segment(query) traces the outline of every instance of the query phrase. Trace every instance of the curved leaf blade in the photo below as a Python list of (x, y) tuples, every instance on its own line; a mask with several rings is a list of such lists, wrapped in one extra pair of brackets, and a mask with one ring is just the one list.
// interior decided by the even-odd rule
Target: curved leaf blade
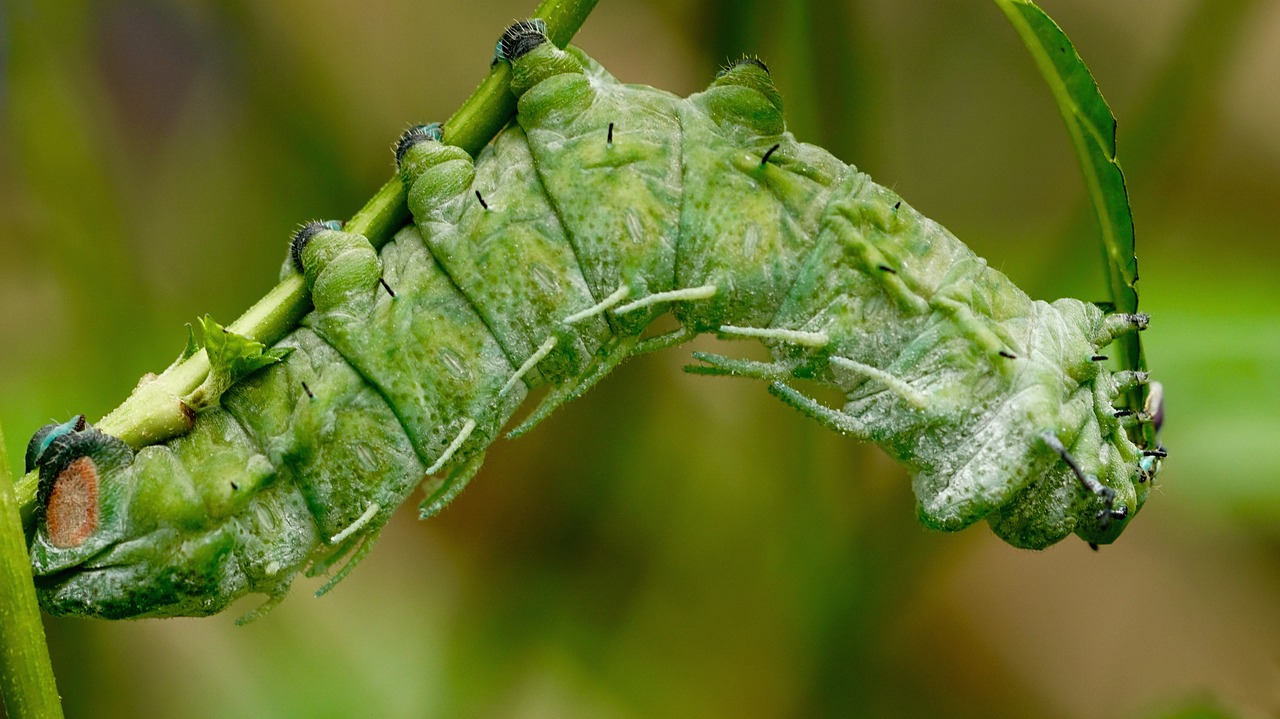
[[(1062, 29), (1042, 10), (1029, 0), (995, 0), (1018, 32), (1050, 89), (1068, 130), (1099, 225), (1112, 298), (1118, 312), (1136, 312), (1138, 308), (1137, 282), (1138, 278), (1134, 225), (1124, 175), (1117, 158), (1116, 145), (1116, 121), (1092, 74)], [(1117, 339), (1124, 367), (1146, 371), (1146, 364), (1139, 336), (1135, 333)], [(1128, 394), (1127, 403), (1130, 408), (1142, 409), (1146, 399), (1146, 386), (1140, 386)], [(1154, 428), (1148, 423), (1141, 424), (1142, 445), (1155, 445)]]

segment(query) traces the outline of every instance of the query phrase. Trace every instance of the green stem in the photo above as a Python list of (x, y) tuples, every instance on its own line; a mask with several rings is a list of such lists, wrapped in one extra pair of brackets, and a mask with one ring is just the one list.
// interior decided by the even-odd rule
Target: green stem
[(23, 530), (19, 517), (2, 430), (0, 428), (0, 691), (3, 695), (5, 710), (8, 717), (63, 717), (35, 593)]
[[(200, 351), (138, 388), (126, 401), (94, 426), (115, 436), (136, 448), (152, 444), (184, 432), (190, 425), (189, 413), (180, 400), (203, 382), (210, 369), (206, 352)], [(508, 90), (510, 67), (503, 62), (493, 65), (488, 76), (444, 126), (444, 140), (476, 155), (515, 114), (515, 99)], [(278, 285), (227, 329), (269, 346), (282, 339), (311, 307), (308, 291), (300, 275), (294, 275)], [(365, 235), (375, 247), (381, 247), (410, 219), (404, 187), (398, 177), (393, 177), (346, 223), (347, 230)], [(543, 0), (532, 17), (546, 21), (550, 39), (559, 46), (567, 45), (599, 0)], [(38, 477), (33, 471), (16, 483), (23, 526), (29, 526), (33, 514)]]

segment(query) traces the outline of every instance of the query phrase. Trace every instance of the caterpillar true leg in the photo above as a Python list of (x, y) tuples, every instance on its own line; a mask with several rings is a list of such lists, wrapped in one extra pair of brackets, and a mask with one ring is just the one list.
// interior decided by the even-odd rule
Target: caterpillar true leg
[(1128, 391), (1136, 386), (1149, 384), (1150, 380), (1147, 372), (1126, 370), (1113, 373), (1112, 377), (1115, 384), (1115, 391), (1117, 396)]

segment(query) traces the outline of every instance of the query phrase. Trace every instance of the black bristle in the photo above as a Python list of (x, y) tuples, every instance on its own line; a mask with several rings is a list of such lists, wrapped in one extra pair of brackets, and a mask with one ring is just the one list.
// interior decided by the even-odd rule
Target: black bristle
[(748, 65), (756, 67), (763, 71), (767, 74), (771, 74), (769, 69), (765, 63), (757, 57), (749, 56), (745, 56), (731, 63), (723, 68), (717, 75), (717, 77), (722, 77), (735, 69), (744, 65)]
[(513, 62), (547, 41), (545, 22), (540, 19), (532, 19), (517, 22), (509, 27), (503, 34), (499, 43), (500, 57)]
[(326, 224), (318, 219), (308, 222), (295, 232), (291, 241), (290, 254), (296, 269), (300, 272), (304, 272), (302, 254), (307, 244), (314, 235), (326, 228)]
[(385, 278), (380, 277), (379, 281), (381, 285), (386, 291), (393, 300), (396, 296), (396, 293), (394, 291), (386, 281)]
[(441, 126), (438, 122), (422, 125), (418, 125), (410, 128), (403, 133), (397, 142), (395, 148), (395, 157), (398, 166), (408, 149), (419, 143), (442, 140)]

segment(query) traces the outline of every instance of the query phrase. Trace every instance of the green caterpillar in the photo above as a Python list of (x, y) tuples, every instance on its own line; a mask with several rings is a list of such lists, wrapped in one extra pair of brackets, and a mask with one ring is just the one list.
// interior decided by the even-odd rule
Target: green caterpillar
[[(949, 532), (986, 518), (997, 535), (1020, 547), (1043, 548), (1073, 533), (1093, 544), (1112, 542), (1144, 503), (1164, 450), (1135, 445), (1126, 429), (1158, 418), (1158, 403), (1137, 414), (1113, 408), (1117, 396), (1148, 380), (1144, 372), (1105, 370), (1099, 348), (1146, 325), (1145, 315), (1111, 314), (1078, 300), (1033, 301), (951, 235), (853, 167), (785, 132), (781, 99), (763, 63), (746, 59), (725, 70), (706, 90), (685, 99), (652, 88), (620, 84), (580, 51), (555, 48), (538, 22), (524, 22), (504, 33), (498, 56), (511, 64), (519, 117), (477, 159), (441, 141), (437, 126), (413, 127), (395, 150), (414, 221), (380, 251), (336, 223), (310, 223), (295, 235), (283, 274), (303, 274), (315, 307), (292, 333), (268, 351), (207, 321), (205, 346), (216, 370), (186, 402), (190, 431), (137, 451), (76, 419), (38, 431), (27, 453), (28, 470), (40, 470), (39, 511), (30, 555), (46, 611), (114, 618), (211, 614), (249, 592), (280, 600), (298, 571), (324, 572), (345, 562), (325, 589), (342, 578), (368, 550), (391, 513), (428, 476), (422, 517), (436, 513), (461, 490), (532, 387), (550, 386), (544, 400), (513, 433), (522, 433), (632, 355), (682, 343), (702, 332), (763, 341), (774, 359), (759, 363), (697, 352), (693, 372), (763, 378), (778, 398), (840, 432), (881, 446), (912, 471), (921, 520)], [(795, 389), (797, 378), (832, 385), (847, 398), (840, 409), (826, 407)], [(674, 333), (646, 337), (651, 321), (670, 311), (681, 325)]]

